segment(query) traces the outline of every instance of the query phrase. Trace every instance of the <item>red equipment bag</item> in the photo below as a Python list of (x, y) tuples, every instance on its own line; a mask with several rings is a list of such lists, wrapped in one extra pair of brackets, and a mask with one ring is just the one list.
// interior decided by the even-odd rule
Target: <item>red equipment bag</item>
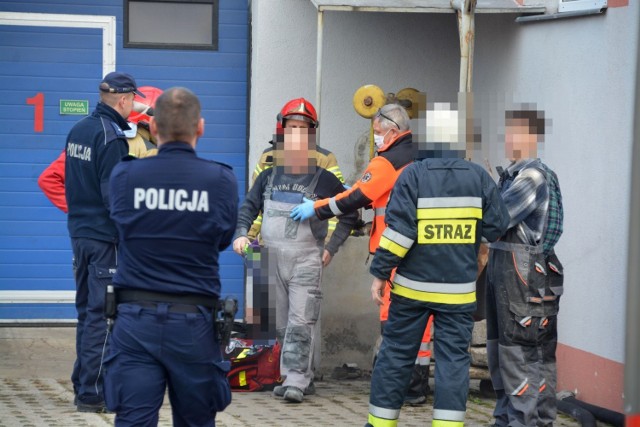
[(245, 392), (274, 390), (272, 389), (283, 382), (280, 376), (280, 345), (277, 341), (273, 346), (264, 346), (252, 345), (247, 341), (235, 338), (232, 341), (233, 346), (232, 351), (236, 354), (230, 357), (231, 367), (227, 375), (232, 391)]

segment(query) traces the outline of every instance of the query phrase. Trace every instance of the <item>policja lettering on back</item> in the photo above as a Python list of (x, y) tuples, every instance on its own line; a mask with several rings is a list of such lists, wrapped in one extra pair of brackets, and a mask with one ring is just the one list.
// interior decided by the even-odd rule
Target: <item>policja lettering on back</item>
[(188, 191), (184, 189), (145, 188), (138, 187), (134, 189), (134, 209), (138, 210), (141, 209), (141, 205), (144, 201), (144, 207), (149, 210), (171, 210), (197, 212), (209, 212), (209, 200), (208, 191), (191, 190), (191, 196)]
[(91, 147), (79, 144), (73, 143), (69, 143), (67, 146), (67, 156), (76, 158), (87, 161), (91, 161)]

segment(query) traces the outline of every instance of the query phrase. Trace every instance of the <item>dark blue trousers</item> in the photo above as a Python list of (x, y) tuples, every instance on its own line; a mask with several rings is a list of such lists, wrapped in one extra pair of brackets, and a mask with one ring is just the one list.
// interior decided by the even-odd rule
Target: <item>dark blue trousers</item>
[(103, 402), (103, 391), (101, 367), (101, 362), (106, 336), (106, 322), (104, 318), (104, 304), (106, 288), (112, 281), (112, 277), (115, 273), (117, 248), (115, 243), (85, 238), (72, 238), (71, 242), (75, 260), (76, 298), (75, 302), (77, 313), (76, 348), (76, 359), (71, 379), (73, 383), (74, 391), (79, 402), (90, 404), (95, 404)]
[(158, 410), (162, 405), (166, 388), (168, 387), (174, 426), (214, 427), (216, 413), (223, 410), (231, 401), (231, 391), (226, 375), (229, 370), (229, 362), (223, 360), (210, 310), (201, 307), (201, 313), (169, 313), (169, 304), (158, 304), (156, 308), (144, 308), (134, 303), (127, 303), (118, 305), (118, 311), (109, 345), (109, 353), (105, 360), (105, 398), (108, 409), (116, 413), (115, 426), (158, 426)]
[(468, 392), (470, 357), (468, 350), (470, 343), (473, 326), (472, 312), (450, 312), (455, 308), (449, 308), (444, 305), (413, 300), (392, 294), (388, 320), (384, 328), (382, 343), (373, 372), (371, 382), (370, 411), (376, 412), (373, 407), (391, 410), (378, 412), (392, 419), (396, 410), (398, 415), (408, 389), (412, 371), (429, 315), (434, 314), (434, 354), (437, 362), (435, 368), (434, 419), (437, 412), (446, 414), (440, 419), (445, 419), (448, 414), (464, 419)]

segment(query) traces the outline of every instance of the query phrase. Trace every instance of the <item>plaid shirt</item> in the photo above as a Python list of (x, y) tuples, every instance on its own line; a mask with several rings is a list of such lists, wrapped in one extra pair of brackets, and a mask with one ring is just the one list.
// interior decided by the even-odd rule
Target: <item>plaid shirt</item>
[[(500, 178), (499, 187), (503, 200), (510, 214), (509, 228), (517, 227), (517, 233), (523, 242), (530, 245), (537, 245), (542, 242), (545, 255), (549, 254), (559, 239), (563, 231), (563, 209), (557, 176), (545, 165), (538, 159), (525, 159), (513, 163), (508, 167)], [(550, 195), (550, 190), (555, 193)]]

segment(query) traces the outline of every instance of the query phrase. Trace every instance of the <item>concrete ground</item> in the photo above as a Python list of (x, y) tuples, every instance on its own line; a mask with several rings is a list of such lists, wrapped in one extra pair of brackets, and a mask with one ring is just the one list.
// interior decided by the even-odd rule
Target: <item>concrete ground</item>
[[(75, 328), (69, 327), (37, 328), (18, 328), (0, 327), (0, 427), (57, 426), (113, 426), (114, 415), (77, 413), (72, 403), (73, 393), (69, 377), (75, 357), (74, 345)], [(328, 426), (339, 427), (364, 426), (368, 410), (369, 384), (367, 377), (354, 380), (337, 380), (324, 378), (316, 383), (317, 394), (306, 398), (302, 405), (289, 404), (273, 397), (270, 392), (248, 393), (234, 393), (232, 404), (215, 418), (218, 427), (294, 426)], [(465, 426), (485, 426), (491, 423), (492, 400), (480, 397), (477, 381), (472, 383)], [(431, 397), (426, 405), (418, 407), (404, 406), (399, 421), (400, 426), (424, 426), (432, 419)], [(172, 426), (170, 404), (166, 401), (161, 410), (159, 426)], [(579, 426), (578, 422), (560, 415), (555, 426)]]

